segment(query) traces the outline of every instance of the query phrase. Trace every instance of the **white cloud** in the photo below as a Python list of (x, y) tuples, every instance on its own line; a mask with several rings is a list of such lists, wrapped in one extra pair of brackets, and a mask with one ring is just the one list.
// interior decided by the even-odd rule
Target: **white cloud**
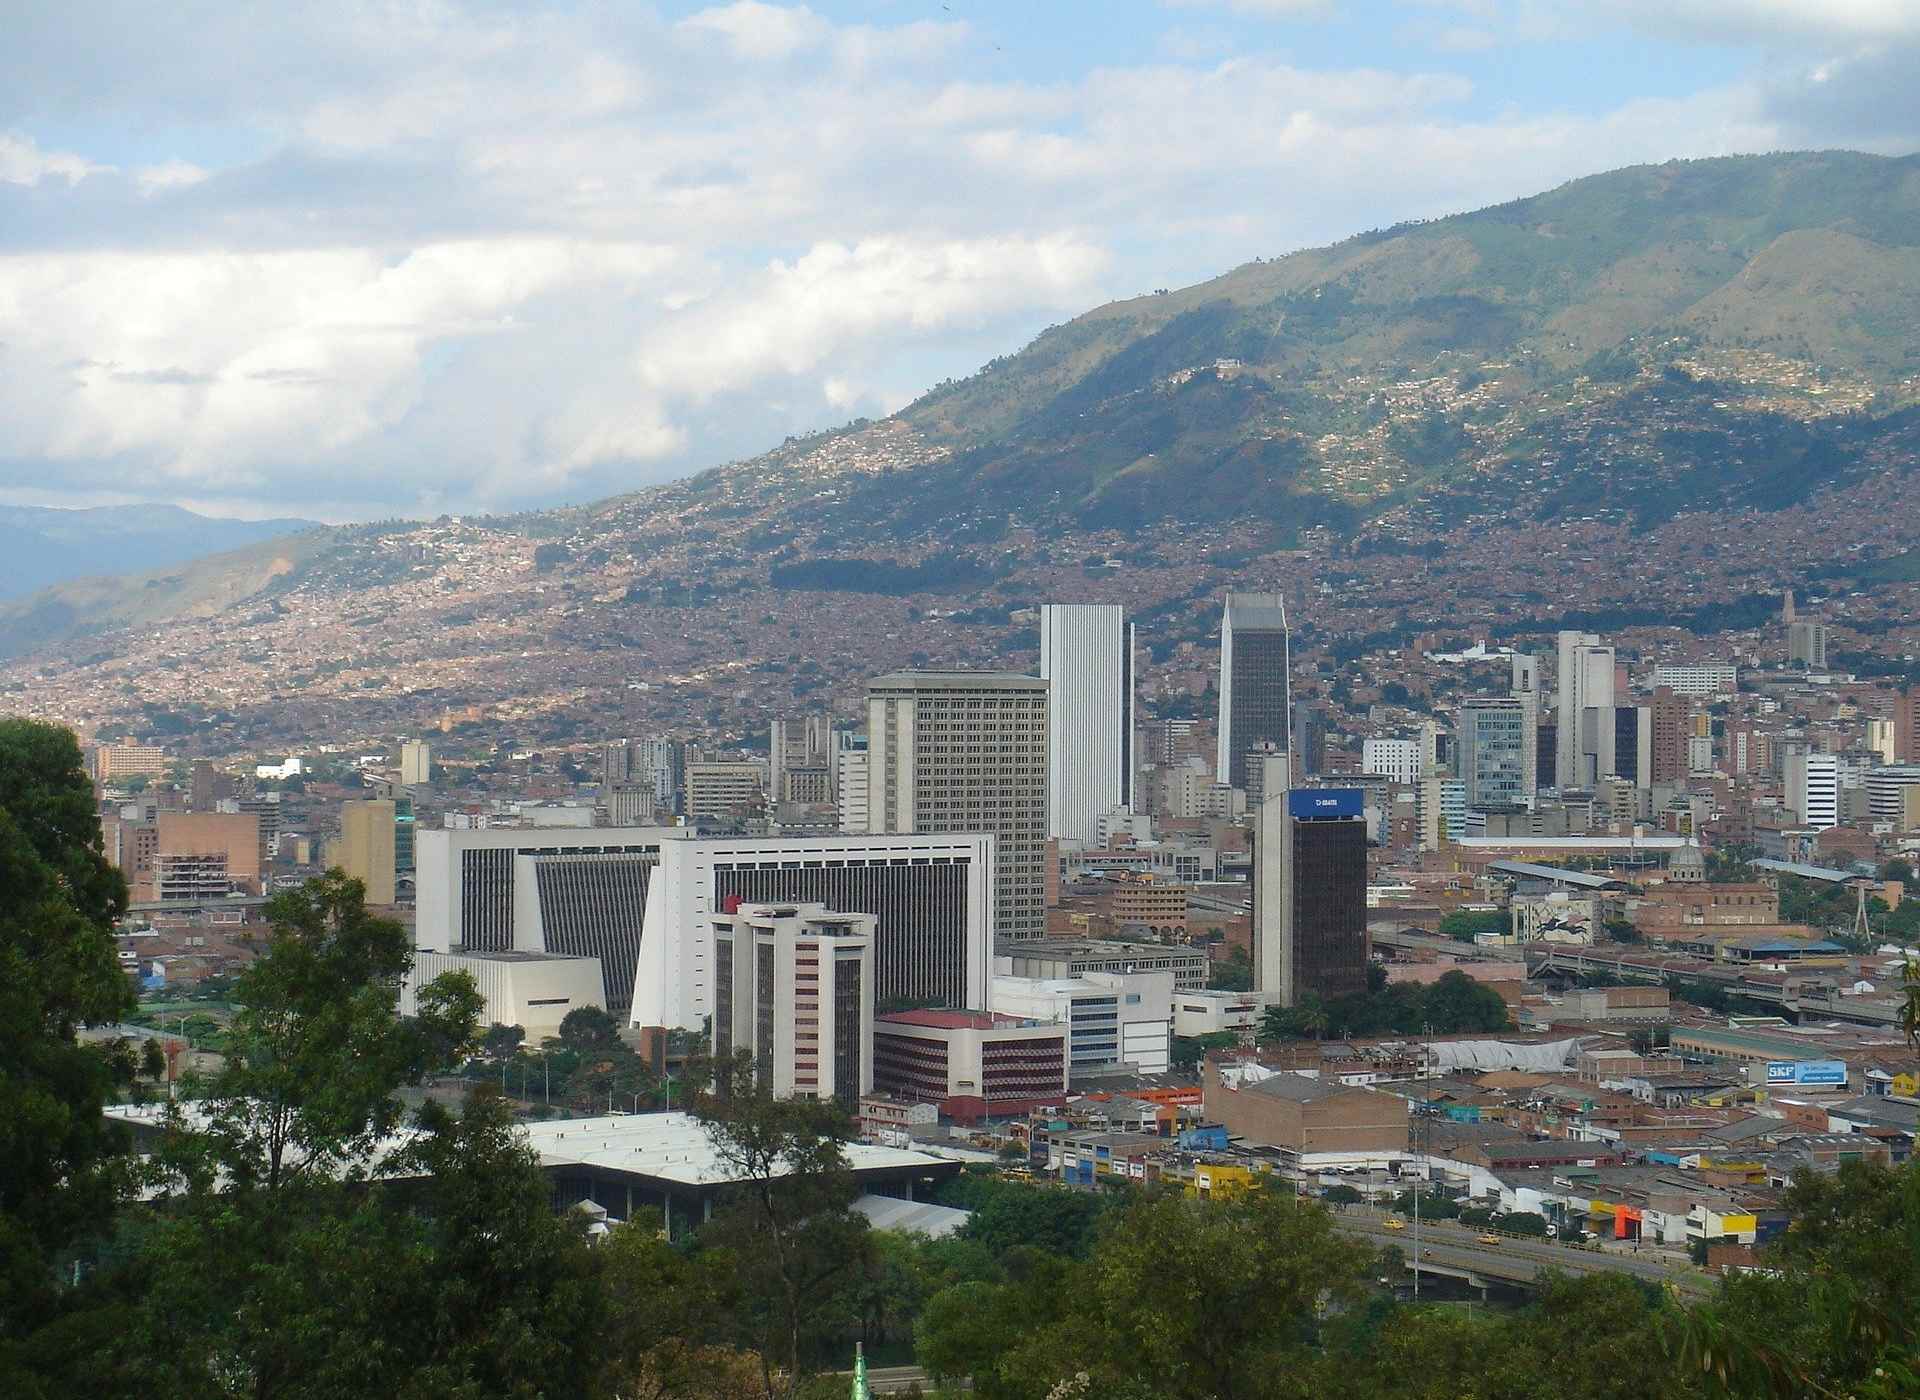
[(33, 186), (46, 179), (61, 179), (71, 186), (93, 174), (111, 172), (111, 166), (95, 164), (78, 155), (61, 152), (44, 151), (29, 137), (0, 131), (0, 183)]
[(786, 7), (762, 3), (757, 0), (737, 0), (731, 4), (702, 10), (679, 22), (682, 29), (696, 32), (705, 31), (722, 37), (736, 55), (756, 61), (784, 60), (805, 49), (824, 43), (830, 33), (830, 25), (805, 6)]
[(1920, 37), (1920, 5), (1911, 0), (1605, 0), (1596, 7), (1596, 16), (1629, 23), (1658, 32), (1741, 42), (1769, 42), (1792, 39), (1840, 42)]
[[(1582, 24), (1718, 23), (1732, 39), (1839, 10), (1786, 64), (1682, 99), (1620, 99), (1599, 113), (1495, 106), (1440, 55), (1498, 37), (1546, 33), (1542, 0), (1443, 0), (1388, 9), (1384, 22), (1430, 25), (1432, 72), (1316, 65), (1233, 51), (1231, 8), (1320, 18), (1330, 6), (1222, 0), (1203, 19), (1227, 40), (1168, 35), (1154, 62), (1031, 76), (996, 53), (984, 19), (840, 25), (805, 7), (743, 1), (668, 22), (639, 7), (501, 7), (458, 0), (372, 0), (267, 18), (248, 8), (212, 9), (188, 44), (163, 12), (129, 7), (110, 25), (84, 5), (29, 8), (1, 48), (0, 224), (0, 464), (0, 490), (130, 491), (276, 509), (511, 506), (628, 487), (761, 449), (785, 433), (882, 411), (1085, 307), (1395, 220), (1481, 206), (1618, 164), (1831, 139), (1870, 139), (1890, 149), (1920, 129), (1913, 96), (1903, 96), (1896, 6), (1592, 3)], [(206, 145), (82, 154), (42, 150), (28, 116), (78, 130), (105, 113), (147, 132), (215, 132)]]

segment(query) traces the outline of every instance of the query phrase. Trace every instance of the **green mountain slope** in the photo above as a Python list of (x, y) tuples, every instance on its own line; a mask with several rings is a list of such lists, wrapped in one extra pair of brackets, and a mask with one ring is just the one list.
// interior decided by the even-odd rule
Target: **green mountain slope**
[(1920, 160), (1825, 152), (1670, 163), (1610, 172), (1492, 209), (1362, 234), (1336, 245), (1249, 264), (1194, 287), (1098, 307), (965, 379), (941, 385), (890, 419), (796, 440), (760, 458), (587, 507), (460, 525), (319, 530), (128, 580), (77, 580), (0, 608), (0, 655), (40, 649), (70, 637), (184, 619), (251, 615), (281, 599), (365, 589), (369, 621), (398, 606), (467, 625), (478, 578), (526, 578), (514, 620), (532, 623), (544, 609), (692, 605), (731, 589), (801, 589), (868, 573), (893, 590), (965, 598), (1010, 566), (996, 542), (1021, 525), (1111, 551), (1114, 535), (1168, 523), (1237, 529), (1242, 557), (1285, 546), (1317, 528), (1374, 542), (1518, 529), (1569, 518), (1647, 529), (1693, 510), (1782, 510), (1825, 490), (1910, 473), (1920, 456)]

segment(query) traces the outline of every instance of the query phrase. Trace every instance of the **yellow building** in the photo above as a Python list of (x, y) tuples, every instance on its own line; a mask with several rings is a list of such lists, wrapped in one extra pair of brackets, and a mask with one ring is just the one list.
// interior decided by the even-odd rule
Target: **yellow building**
[(395, 871), (396, 805), (392, 800), (348, 801), (342, 805), (341, 835), (329, 851), (329, 863), (366, 885), (366, 903), (376, 906), (392, 905), (395, 901)]

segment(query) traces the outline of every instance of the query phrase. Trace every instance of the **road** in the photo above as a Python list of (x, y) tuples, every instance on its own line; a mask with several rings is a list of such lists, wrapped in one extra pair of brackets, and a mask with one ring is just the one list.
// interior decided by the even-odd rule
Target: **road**
[[(1699, 1297), (1712, 1291), (1713, 1283), (1707, 1275), (1653, 1253), (1639, 1255), (1582, 1249), (1553, 1241), (1507, 1236), (1497, 1245), (1482, 1244), (1478, 1237), (1487, 1231), (1446, 1222), (1423, 1222), (1420, 1231), (1420, 1251), (1433, 1266), (1475, 1272), (1489, 1279), (1528, 1284), (1551, 1268), (1569, 1275), (1614, 1272), (1673, 1286), (1682, 1293)], [(1333, 1217), (1337, 1228), (1383, 1246), (1393, 1243), (1413, 1262), (1413, 1228), (1394, 1230), (1387, 1226), (1388, 1216), (1335, 1211)]]

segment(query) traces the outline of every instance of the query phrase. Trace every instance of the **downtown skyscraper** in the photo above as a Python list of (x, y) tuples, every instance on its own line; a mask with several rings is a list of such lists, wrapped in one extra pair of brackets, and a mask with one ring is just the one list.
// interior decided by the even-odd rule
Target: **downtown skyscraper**
[(1045, 871), (1048, 801), (1047, 789), (1048, 683), (1036, 676), (996, 672), (896, 672), (873, 679), (868, 688), (868, 823), (871, 834), (986, 834), (994, 837), (994, 932), (997, 937), (1030, 938), (1045, 933)]
[(1290, 753), (1290, 641), (1284, 601), (1280, 594), (1229, 593), (1222, 612), (1216, 778), (1244, 791), (1248, 786), (1249, 754), (1265, 742)]
[(1048, 684), (1048, 835), (1071, 842), (1092, 842), (1098, 838), (1101, 819), (1116, 807), (1131, 808), (1134, 764), (1134, 634), (1119, 605), (1044, 604), (1040, 622), (1040, 675)]

